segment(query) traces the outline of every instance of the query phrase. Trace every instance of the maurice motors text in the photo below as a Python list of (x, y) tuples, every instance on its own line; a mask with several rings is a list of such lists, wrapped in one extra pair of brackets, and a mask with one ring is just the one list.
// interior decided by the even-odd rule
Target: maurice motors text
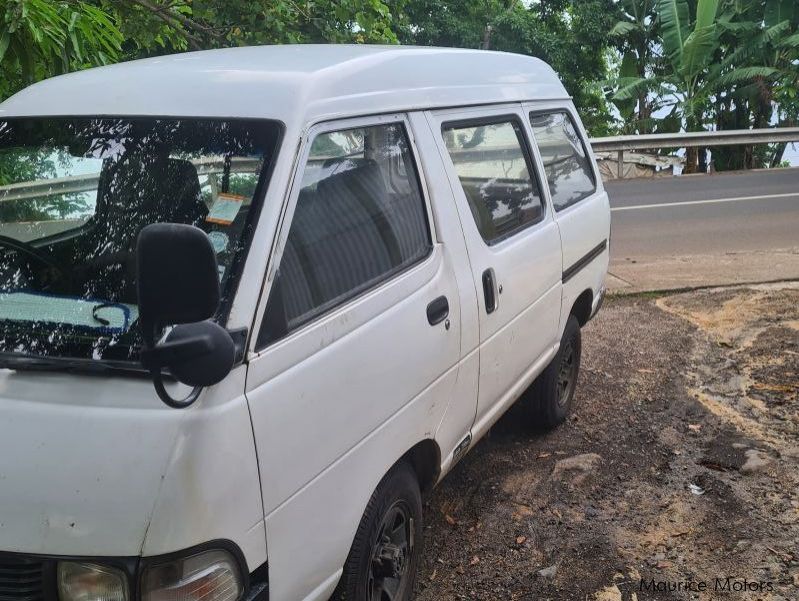
[(725, 578), (715, 578), (711, 581), (697, 580), (669, 581), (663, 580), (657, 581), (653, 578), (649, 580), (640, 579), (639, 591), (662, 592), (702, 592), (706, 591), (727, 592), (773, 592), (773, 582), (757, 581), (727, 577)]

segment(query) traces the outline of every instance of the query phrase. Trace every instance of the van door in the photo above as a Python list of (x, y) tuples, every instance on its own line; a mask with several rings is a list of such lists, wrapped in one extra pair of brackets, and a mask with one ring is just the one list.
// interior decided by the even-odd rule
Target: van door
[(246, 382), (261, 473), (270, 575), (270, 599), (328, 598), (337, 581), (370, 496), (388, 469), (419, 441), (432, 440), (457, 384), (461, 328), (460, 297), (449, 249), (437, 238), (407, 117), (396, 115), (329, 123), (312, 128), (306, 139), (269, 272), (265, 304)]
[(610, 214), (609, 203), (579, 120), (571, 104), (538, 103), (525, 105), (535, 144), (543, 164), (550, 196), (562, 241), (563, 267), (563, 291), (562, 326), (580, 295), (590, 294), (592, 309), (596, 307), (602, 293), (609, 259)]
[(468, 249), (472, 272), (478, 290), (480, 355), (478, 404), (473, 435), (478, 439), (547, 364), (555, 352), (561, 301), (560, 294), (561, 259), (560, 238), (550, 210), (546, 205), (530, 150), (520, 104), (500, 107), (430, 113), (430, 124), (437, 136), (455, 198)]

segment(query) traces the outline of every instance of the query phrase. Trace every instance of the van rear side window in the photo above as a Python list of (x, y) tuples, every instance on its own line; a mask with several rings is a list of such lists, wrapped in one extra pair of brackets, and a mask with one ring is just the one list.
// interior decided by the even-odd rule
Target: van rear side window
[(405, 130), (401, 124), (394, 123), (319, 134), (314, 140), (302, 177), (302, 185), (280, 265), (271, 292), (258, 342), (260, 348), (281, 338), (333, 308), (369, 289), (425, 258), (432, 247), (425, 203)]
[(532, 176), (533, 172), (520, 124), (511, 119), (501, 121), (485, 122), (472, 122), (446, 125), (443, 132), (446, 145), (480, 233), (487, 244), (493, 244), (543, 219), (544, 208), (538, 183)]
[(593, 194), (596, 189), (596, 183), (587, 151), (570, 116), (564, 111), (548, 113), (531, 113), (531, 124), (536, 143), (541, 153), (555, 210), (559, 211), (568, 207)]

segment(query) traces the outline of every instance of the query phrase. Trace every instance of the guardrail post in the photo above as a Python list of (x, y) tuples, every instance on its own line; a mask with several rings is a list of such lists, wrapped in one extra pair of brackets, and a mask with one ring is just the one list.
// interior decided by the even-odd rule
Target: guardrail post
[(624, 152), (621, 148), (617, 153), (617, 159), (618, 163), (617, 170), (617, 174), (619, 179), (623, 179), (624, 175), (624, 169), (623, 164)]

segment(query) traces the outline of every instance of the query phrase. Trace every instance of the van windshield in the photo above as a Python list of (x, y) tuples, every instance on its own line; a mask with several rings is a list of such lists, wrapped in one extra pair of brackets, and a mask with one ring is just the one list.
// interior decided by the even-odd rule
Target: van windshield
[(0, 122), (0, 357), (22, 356), (121, 361), (137, 360), (140, 342), (135, 275), (135, 247), (139, 231), (148, 224), (166, 222), (196, 225), (207, 233), (217, 254), (223, 301), (218, 317), (221, 322), (236, 285), (237, 272), (250, 238), (257, 199), (265, 185), (264, 178), (277, 147), (279, 124), (266, 121), (122, 118), (20, 118)]

